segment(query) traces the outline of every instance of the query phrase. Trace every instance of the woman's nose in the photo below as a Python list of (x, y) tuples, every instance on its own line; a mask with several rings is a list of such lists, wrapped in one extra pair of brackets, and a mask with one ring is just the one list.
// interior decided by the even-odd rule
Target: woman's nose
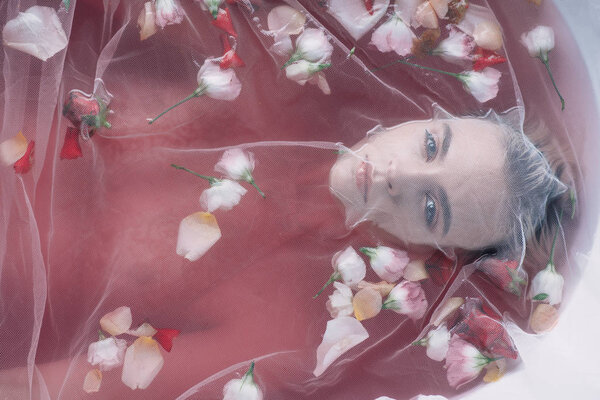
[(398, 196), (404, 193), (411, 192), (419, 189), (419, 186), (425, 171), (421, 167), (423, 166), (413, 165), (409, 165), (402, 163), (395, 159), (392, 159), (388, 164), (384, 174), (388, 192), (392, 196)]

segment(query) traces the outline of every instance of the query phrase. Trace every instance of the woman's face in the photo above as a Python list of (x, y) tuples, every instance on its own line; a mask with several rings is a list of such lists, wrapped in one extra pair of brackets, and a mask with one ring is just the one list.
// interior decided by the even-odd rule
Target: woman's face
[(504, 132), (500, 125), (485, 120), (465, 118), (411, 122), (368, 137), (340, 156), (330, 172), (330, 189), (345, 204), (347, 223), (352, 226), (367, 219), (407, 243), (470, 249), (480, 249), (495, 244), (506, 237), (506, 205), (508, 191), (504, 170), (505, 159)]

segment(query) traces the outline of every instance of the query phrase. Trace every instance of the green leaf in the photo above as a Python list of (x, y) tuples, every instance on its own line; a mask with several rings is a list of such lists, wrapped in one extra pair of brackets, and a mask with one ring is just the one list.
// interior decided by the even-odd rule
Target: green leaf
[(70, 0), (62, 0), (62, 2), (65, 7), (67, 11), (69, 11), (70, 5)]
[(545, 293), (541, 293), (532, 298), (534, 299), (532, 300), (541, 301), (545, 300), (548, 296), (549, 295)]

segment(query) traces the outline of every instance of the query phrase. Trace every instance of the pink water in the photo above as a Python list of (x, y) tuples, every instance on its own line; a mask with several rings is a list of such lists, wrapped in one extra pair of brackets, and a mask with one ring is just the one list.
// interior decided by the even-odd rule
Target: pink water
[[(314, 355), (329, 316), (325, 308), (326, 294), (312, 301), (311, 297), (331, 273), (331, 254), (349, 245), (358, 246), (395, 243), (366, 226), (351, 232), (344, 225), (342, 208), (329, 192), (327, 176), (336, 155), (331, 146), (338, 141), (351, 146), (376, 124), (387, 126), (432, 116), (432, 101), (458, 115), (507, 110), (518, 102), (507, 64), (498, 67), (504, 74), (498, 98), (481, 106), (453, 80), (397, 65), (372, 75), (366, 69), (394, 60), (394, 56), (375, 54), (366, 37), (357, 43), (356, 57), (346, 60), (344, 49), (353, 47), (339, 26), (313, 1), (300, 2), (341, 41), (334, 52), (333, 67), (326, 74), (333, 93), (324, 97), (315, 86), (302, 87), (285, 78), (259, 38), (241, 8), (230, 7), (240, 40), (238, 52), (248, 66), (237, 71), (244, 88), (236, 102), (225, 103), (205, 98), (195, 99), (150, 126), (145, 121), (195, 89), (196, 65), (207, 56), (222, 54), (217, 30), (208, 23), (208, 16), (192, 3), (185, 6), (191, 22), (171, 27), (140, 44), (135, 23), (140, 2), (110, 2), (114, 15), (92, 0), (77, 2), (68, 51), (60, 77), (59, 100), (72, 88), (91, 91), (94, 77), (101, 78), (114, 96), (112, 128), (82, 145), (84, 157), (77, 160), (58, 160), (66, 123), (53, 97), (38, 105), (37, 78), (49, 72), (35, 62), (24, 66), (2, 55), (5, 76), (3, 138), (20, 123), (11, 110), (11, 95), (24, 99), (22, 115), (38, 115), (36, 121), (24, 116), (23, 134), (36, 138), (36, 166), (22, 181), (3, 171), (1, 190), (4, 243), (0, 282), (0, 367), (8, 371), (1, 381), (21, 395), (29, 390), (18, 384), (30, 357), (41, 372), (51, 398), (81, 398), (83, 378), (90, 367), (84, 359), (88, 344), (96, 339), (99, 317), (120, 305), (131, 306), (135, 323), (147, 320), (154, 325), (182, 330), (172, 352), (165, 355), (165, 366), (147, 391), (133, 391), (121, 384), (118, 370), (105, 373), (102, 391), (90, 398), (172, 398), (232, 365), (256, 359), (259, 381), (270, 399), (370, 399), (384, 394), (405, 400), (418, 393), (451, 395), (441, 364), (425, 358), (422, 349), (404, 348), (417, 337), (422, 327), (395, 313), (364, 322), (371, 339), (346, 354), (319, 379), (313, 378)], [(587, 76), (569, 32), (549, 1), (539, 8), (524, 0), (510, 1), (489, 1), (504, 31), (506, 52), (514, 69), (528, 119), (543, 119), (568, 153), (579, 154), (585, 146), (598, 146), (590, 138), (592, 94), (587, 91)], [(206, 184), (168, 166), (173, 162), (210, 175), (224, 147), (259, 142), (251, 149), (258, 161), (254, 176), (268, 197), (264, 200), (251, 190), (233, 211), (216, 213), (224, 237), (202, 258), (193, 264), (174, 254), (179, 220), (200, 209), (198, 198)], [(563, 113), (541, 63), (531, 59), (516, 38), (537, 24), (551, 24), (556, 32), (556, 48), (551, 54), (551, 66), (568, 105)], [(530, 310), (526, 304), (508, 296), (475, 274), (451, 288), (452, 296), (472, 296), (482, 293), (501, 311), (525, 327)], [(203, 386), (195, 398), (216, 399), (231, 373)], [(428, 280), (423, 286), (432, 305), (445, 291)], [(18, 77), (20, 67), (31, 77), (26, 90), (9, 77)], [(0, 9), (3, 22), (17, 2), (11, 1)], [(585, 233), (596, 225), (588, 216), (578, 228)], [(568, 279), (577, 280), (566, 262), (561, 268)], [(581, 208), (585, 211), (586, 192), (580, 187)], [(577, 180), (582, 183), (588, 172), (584, 165)], [(40, 398), (36, 377), (32, 397)], [(325, 142), (309, 147), (294, 142)], [(585, 251), (589, 244), (578, 240), (577, 246)]]

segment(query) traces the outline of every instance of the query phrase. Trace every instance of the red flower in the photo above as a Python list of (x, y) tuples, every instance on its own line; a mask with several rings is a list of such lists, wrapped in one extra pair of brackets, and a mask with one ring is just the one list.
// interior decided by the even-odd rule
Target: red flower
[(374, 13), (373, 7), (374, 3), (374, 0), (364, 0), (364, 3), (367, 10), (370, 15), (373, 15)]
[(467, 313), (466, 318), (452, 329), (458, 336), (479, 348), (487, 351), (493, 354), (513, 359), (518, 358), (518, 353), (508, 333), (504, 327), (497, 314), (480, 303), (476, 304), (472, 301), (465, 304), (464, 309)]
[(173, 339), (179, 335), (180, 331), (173, 329), (157, 329), (157, 333), (152, 337), (168, 352), (170, 352), (172, 348), (172, 343)]
[(110, 124), (106, 119), (108, 112), (108, 107), (98, 98), (93, 96), (89, 96), (78, 90), (72, 90), (69, 94), (67, 99), (64, 104), (63, 109), (63, 114), (75, 127), (80, 128), (82, 123), (90, 128), (90, 135), (97, 128), (103, 127), (110, 128)]
[(487, 67), (506, 62), (507, 60), (506, 58), (492, 51), (483, 49), (481, 48), (477, 48), (474, 55), (473, 60), (473, 71), (481, 71)]
[(81, 157), (83, 154), (80, 146), (79, 139), (80, 134), (78, 128), (71, 127), (67, 127), (67, 129), (63, 146), (61, 150), (60, 157), (62, 159), (75, 159)]
[(425, 266), (428, 273), (432, 279), (435, 284), (439, 285), (443, 285), (449, 281), (453, 273), (456, 263), (452, 260), (446, 257), (442, 251), (436, 250), (434, 254), (427, 260), (425, 262)]
[(30, 141), (28, 145), (25, 153), (20, 159), (15, 162), (14, 167), (15, 172), (19, 174), (23, 174), (28, 172), (31, 169), (33, 160), (34, 150), (34, 141)]
[(228, 36), (223, 34), (222, 39), (224, 50), (224, 54), (221, 59), (220, 64), (220, 69), (226, 69), (232, 67), (241, 67), (246, 66), (244, 62), (237, 54), (232, 48), (229, 42)]
[(519, 262), (515, 260), (511, 260), (491, 258), (486, 258), (478, 265), (478, 269), (482, 272), (498, 287), (517, 296), (521, 296), (522, 292), (522, 286), (526, 284), (526, 273), (519, 268)]
[(233, 36), (237, 38), (237, 34), (234, 29), (230, 13), (229, 14), (229, 9), (219, 9), (216, 19), (212, 20), (212, 24), (217, 27), (223, 30)]

